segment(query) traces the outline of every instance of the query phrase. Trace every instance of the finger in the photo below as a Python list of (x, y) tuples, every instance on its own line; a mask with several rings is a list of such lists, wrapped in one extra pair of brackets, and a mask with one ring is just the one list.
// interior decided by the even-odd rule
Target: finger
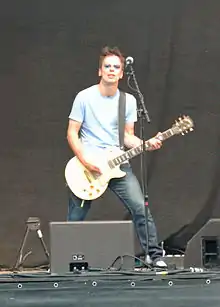
[(158, 146), (162, 146), (162, 142), (161, 141), (157, 141), (156, 144)]
[(95, 167), (95, 171), (101, 174), (101, 170), (97, 167)]

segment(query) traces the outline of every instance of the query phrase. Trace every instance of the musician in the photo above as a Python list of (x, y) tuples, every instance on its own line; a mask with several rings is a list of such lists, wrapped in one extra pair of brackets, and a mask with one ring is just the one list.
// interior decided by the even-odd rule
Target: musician
[[(96, 156), (102, 152), (104, 156), (105, 151), (111, 147), (119, 148), (119, 136), (117, 123), (118, 119), (118, 111), (119, 91), (118, 87), (119, 81), (123, 76), (125, 60), (121, 52), (117, 47), (111, 48), (107, 46), (102, 49), (99, 60), (99, 65), (98, 74), (100, 78), (100, 82), (81, 91), (76, 95), (69, 117), (69, 122), (67, 134), (67, 139), (70, 147), (74, 153), (85, 167), (90, 171), (100, 174), (101, 170), (99, 164), (91, 162), (87, 156), (92, 154)], [(110, 180), (108, 186), (119, 198), (132, 216), (133, 222), (143, 251), (146, 251), (146, 223), (144, 199), (139, 183), (133, 172), (130, 164), (126, 162), (119, 167), (126, 173), (126, 176), (119, 178), (114, 178)], [(137, 120), (137, 109), (136, 100), (133, 95), (126, 93), (126, 107), (125, 124), (124, 143), (127, 148), (132, 148), (141, 144), (141, 139), (134, 135), (134, 124)], [(149, 256), (145, 258), (146, 263), (156, 267), (164, 268), (168, 267), (162, 259), (162, 250), (158, 243), (155, 224), (149, 209), (148, 210), (148, 222)], [(68, 221), (79, 221), (84, 220), (90, 208), (91, 204), (91, 200), (86, 200), (82, 206), (82, 200), (77, 197), (70, 191), (69, 205), (68, 210)], [(162, 144), (160, 140), (155, 136), (149, 140), (150, 146), (146, 149), (151, 151), (161, 148)]]

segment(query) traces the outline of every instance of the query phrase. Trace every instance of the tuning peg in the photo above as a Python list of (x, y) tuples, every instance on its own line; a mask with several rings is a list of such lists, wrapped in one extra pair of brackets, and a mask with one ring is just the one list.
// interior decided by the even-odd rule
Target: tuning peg
[(185, 135), (184, 132), (180, 133), (184, 136)]
[(190, 128), (190, 131), (194, 131), (194, 129), (192, 128)]

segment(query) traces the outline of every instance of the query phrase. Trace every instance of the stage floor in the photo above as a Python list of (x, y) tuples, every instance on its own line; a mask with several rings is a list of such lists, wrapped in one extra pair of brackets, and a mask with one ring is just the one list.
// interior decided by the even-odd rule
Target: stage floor
[(35, 307), (42, 306), (57, 306), (61, 307), (72, 306), (148, 306), (151, 304), (156, 307), (191, 307), (199, 305), (201, 306), (220, 307), (220, 271), (191, 272), (190, 270), (156, 271), (112, 271), (74, 273), (70, 273), (62, 275), (52, 275), (46, 271), (25, 270), (21, 272), (2, 271), (0, 277), (0, 307), (29, 306)]

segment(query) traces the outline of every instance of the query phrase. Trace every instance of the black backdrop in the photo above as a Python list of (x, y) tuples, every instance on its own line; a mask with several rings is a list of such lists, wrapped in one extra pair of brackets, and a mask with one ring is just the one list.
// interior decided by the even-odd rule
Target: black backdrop
[[(0, 138), (1, 142), (0, 163), (1, 174), (0, 179), (0, 264), (11, 265), (15, 260), (17, 251), (25, 230), (25, 222), (29, 216), (40, 216), (46, 241), (49, 245), (48, 222), (53, 220), (66, 220), (67, 198), (64, 179), (64, 167), (71, 155), (66, 140), (67, 119), (73, 99), (78, 91), (98, 81), (97, 70), (99, 52), (102, 46), (106, 44), (119, 46), (127, 56), (131, 54), (135, 59), (135, 69), (140, 89), (143, 93), (152, 122), (146, 125), (146, 138), (170, 127), (179, 115), (189, 114), (195, 122), (195, 131), (184, 137), (175, 137), (165, 142), (162, 151), (147, 154), (148, 170), (148, 186), (151, 210), (156, 222), (160, 240), (166, 240), (170, 246), (183, 248), (190, 237), (212, 216), (220, 217), (219, 202), (219, 120), (220, 22), (219, 16), (220, 4), (219, 0), (166, 0), (109, 1), (101, 0), (62, 1), (56, 0), (23, 1), (0, 0), (0, 32), (1, 36), (0, 61)], [(120, 202), (107, 191), (103, 197), (93, 203), (88, 219), (121, 219), (128, 218)], [(32, 236), (29, 243), (34, 253), (30, 261), (39, 262), (42, 258), (38, 240)], [(138, 177), (140, 174), (140, 160), (136, 158), (132, 162)], [(128, 91), (125, 79), (120, 86)]]

